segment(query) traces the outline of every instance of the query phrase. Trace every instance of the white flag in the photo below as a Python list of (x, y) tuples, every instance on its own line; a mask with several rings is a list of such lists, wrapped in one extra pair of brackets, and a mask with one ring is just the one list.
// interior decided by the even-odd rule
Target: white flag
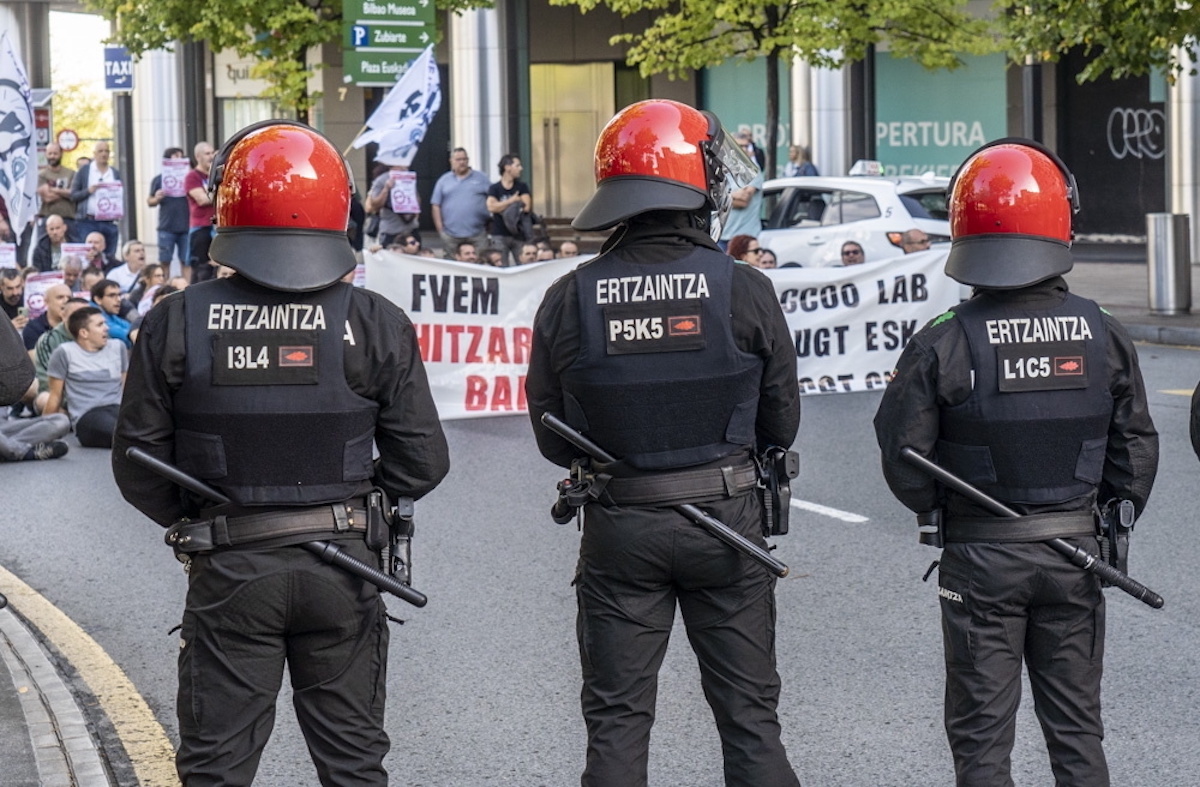
[(34, 142), (34, 124), (31, 94), (26, 73), (6, 32), (0, 33), (0, 195), (6, 204), (13, 232), (20, 236), (27, 224), (35, 216), (37, 179), (36, 150)]
[(388, 165), (409, 165), (414, 157), (428, 127), (441, 105), (440, 79), (437, 65), (431, 45), (404, 72), (366, 123), (369, 129), (351, 143), (356, 150), (372, 142), (378, 143), (379, 149), (375, 160)]

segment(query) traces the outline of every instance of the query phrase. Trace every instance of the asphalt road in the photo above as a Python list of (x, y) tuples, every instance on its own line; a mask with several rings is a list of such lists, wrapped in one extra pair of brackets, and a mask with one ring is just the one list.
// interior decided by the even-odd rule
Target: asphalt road
[[(419, 787), (577, 785), (584, 754), (584, 729), (579, 715), (572, 579), (578, 536), (574, 526), (555, 526), (547, 516), (560, 472), (539, 457), (524, 416), (447, 423), (454, 467), (444, 485), (418, 505), (416, 586), (431, 597), (422, 611), (391, 601), (392, 612), (408, 620), (393, 630), (388, 686), (392, 784)], [(793, 534), (778, 540), (778, 555), (793, 571), (778, 587), (778, 654), (784, 689), (780, 709), (788, 751), (803, 783), (820, 787), (904, 787), (951, 784), (954, 775), (941, 727), (941, 649), (935, 585), (919, 579), (937, 552), (917, 544), (913, 518), (891, 498), (881, 477), (871, 423), (880, 395), (865, 393), (806, 398), (798, 447), (803, 458), (797, 496), (862, 519), (793, 509)], [(1130, 573), (1166, 597), (1166, 608), (1157, 612), (1110, 588), (1104, 704), (1113, 783), (1133, 787), (1193, 784), (1200, 769), (1195, 723), (1200, 691), (1200, 582), (1193, 564), (1197, 462), (1187, 438), (1188, 397), (1200, 374), (1200, 351), (1143, 345), (1141, 352), (1163, 450), (1158, 483), (1134, 541)], [(7, 464), (2, 469), (7, 513), (0, 521), (0, 563), (42, 593), (88, 632), (129, 677), (174, 739), (174, 659), (186, 577), (161, 540), (161, 530), (119, 499), (103, 451), (77, 448), (57, 462)], [(719, 745), (681, 626), (662, 669), (651, 760), (651, 784), (660, 787), (716, 787), (722, 784)], [(317, 784), (284, 690), (274, 737), (262, 761), (260, 784)], [(1025, 696), (1013, 760), (1017, 785), (1048, 784), (1051, 778), (1029, 696)], [(133, 783), (112, 727), (88, 704), (125, 784)]]

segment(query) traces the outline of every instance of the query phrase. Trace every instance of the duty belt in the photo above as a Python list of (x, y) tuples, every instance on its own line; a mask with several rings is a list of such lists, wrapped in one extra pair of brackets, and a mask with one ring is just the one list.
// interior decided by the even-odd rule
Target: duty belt
[(1076, 511), (1039, 514), (1012, 518), (999, 517), (957, 518), (945, 523), (945, 541), (963, 543), (1025, 543), (1045, 541), (1054, 538), (1096, 535), (1096, 524), (1091, 511)]
[(598, 498), (601, 503), (613, 505), (670, 505), (726, 497), (732, 497), (757, 487), (759, 479), (757, 466), (750, 460), (737, 465), (626, 477), (614, 477), (598, 472), (593, 478), (593, 483), (599, 486)]
[(273, 510), (259, 514), (230, 517), (219, 515), (210, 519), (195, 521), (184, 520), (173, 525), (166, 531), (165, 542), (179, 552), (188, 553), (203, 552), (276, 538), (306, 535), (330, 535), (346, 533), (366, 533), (367, 514), (362, 497), (347, 501), (323, 506)]

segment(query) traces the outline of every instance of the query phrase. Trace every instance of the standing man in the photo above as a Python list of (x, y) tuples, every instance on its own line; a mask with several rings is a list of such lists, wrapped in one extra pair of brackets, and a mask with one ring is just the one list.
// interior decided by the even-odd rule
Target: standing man
[[(534, 430), (542, 455), (564, 468), (581, 459), (580, 452), (541, 424), (542, 413), (553, 413), (622, 459), (602, 470), (612, 476), (602, 496), (587, 505), (576, 581), (579, 643), (583, 674), (582, 709), (589, 736), (583, 787), (645, 787), (657, 678), (679, 604), (721, 737), (726, 787), (796, 787), (799, 783), (784, 753), (776, 710), (780, 689), (774, 651), (775, 577), (765, 568), (727, 546), (677, 512), (673, 504), (695, 503), (759, 546), (765, 546), (754, 460), (756, 449), (792, 445), (800, 422), (795, 349), (770, 281), (758, 270), (734, 263), (709, 237), (727, 200), (728, 179), (747, 183), (757, 171), (712, 115), (670, 100), (633, 103), (608, 122), (596, 146), (597, 191), (572, 224), (581, 231), (605, 230), (621, 224), (597, 257), (551, 284), (535, 320), (526, 390)], [(666, 328), (630, 336), (610, 327), (636, 323)], [(631, 282), (648, 284), (633, 298)]]
[(507, 265), (519, 265), (520, 246), (532, 239), (523, 233), (511, 231), (509, 218), (513, 219), (512, 225), (519, 228), (531, 214), (532, 204), (531, 192), (527, 184), (519, 180), (523, 167), (519, 158), (513, 154), (505, 154), (499, 161), (500, 180), (488, 187), (486, 206), (491, 215), (490, 232), (495, 240), (505, 251)]
[[(167, 196), (163, 188), (163, 175), (160, 171), (151, 181), (147, 203), (151, 207), (158, 207), (157, 232), (158, 262), (166, 267), (172, 276), (179, 275), (190, 277), (191, 271), (187, 255), (187, 243), (189, 231), (189, 213), (187, 196)], [(164, 151), (163, 160), (185, 158), (186, 152), (180, 147), (169, 147)], [(175, 260), (178, 260), (179, 266), (175, 268)]]
[[(885, 478), (897, 499), (928, 522), (940, 511), (945, 547), (940, 559), (939, 582), (946, 673), (945, 724), (959, 785), (1011, 785), (1010, 766), (1023, 664), (1027, 667), (1034, 705), (1047, 745), (1055, 784), (1061, 787), (1109, 787), (1109, 776), (1101, 741), (1100, 693), (1105, 629), (1104, 601), (1098, 576), (1077, 567), (1044, 542), (1060, 537), (1089, 552), (1098, 552), (1094, 511), (1098, 503), (1127, 498), (1140, 516), (1156, 476), (1159, 447), (1134, 346), (1121, 323), (1089, 300), (1070, 294), (1062, 276), (1071, 269), (1072, 218), (1079, 202), (1074, 179), (1053, 152), (1029, 140), (1008, 139), (988, 144), (970, 156), (950, 183), (951, 245), (945, 273), (977, 290), (972, 298), (932, 321), (904, 349), (875, 419)], [(1003, 518), (935, 482), (900, 458), (908, 446), (1022, 514), (1019, 520)]]
[[(419, 213), (397, 213), (392, 210), (392, 189), (403, 179), (401, 173), (407, 172), (410, 167), (403, 165), (395, 165), (383, 172), (372, 182), (364, 207), (364, 213), (377, 213), (379, 217), (377, 240), (378, 245), (386, 248), (406, 236), (412, 235), (418, 239)], [(405, 253), (416, 253), (406, 249)]]
[(92, 232), (99, 232), (104, 235), (107, 249), (118, 249), (119, 231), (116, 219), (102, 213), (99, 192), (105, 190), (113, 183), (120, 183), (122, 179), (119, 171), (110, 165), (111, 147), (108, 141), (100, 141), (95, 144), (92, 160), (78, 169), (72, 182), (70, 198), (76, 207), (76, 234), (85, 237)]
[[(217, 225), (211, 256), (239, 272), (168, 295), (143, 321), (121, 414), (112, 466), (124, 498), (164, 527), (183, 520), (222, 525), (212, 551), (190, 552), (189, 588), (183, 617), (179, 668), (177, 773), (184, 784), (250, 785), (271, 727), (285, 664), (291, 677), (295, 710), (322, 785), (387, 785), (383, 759), (391, 745), (383, 726), (388, 636), (386, 609), (375, 587), (302, 549), (301, 543), (329, 539), (363, 562), (379, 560), (364, 541), (366, 496), (377, 486), (390, 495), (419, 498), (434, 488), (448, 471), (448, 449), (426, 378), (413, 326), (404, 312), (376, 293), (338, 281), (356, 266), (346, 231), (353, 186), (339, 152), (322, 135), (296, 122), (270, 121), (245, 128), (228, 140), (212, 166)], [(127, 447), (138, 447), (213, 486), (233, 501), (223, 507), (190, 495), (125, 458)]]
[(215, 267), (210, 262), (210, 248), (215, 230), (213, 225), (214, 207), (209, 190), (209, 175), (215, 152), (210, 143), (202, 141), (194, 146), (195, 167), (185, 176), (184, 184), (189, 213), (188, 263), (191, 267), (191, 280), (197, 282), (213, 278), (215, 274)]
[(761, 170), (751, 182), (733, 191), (731, 198), (732, 207), (720, 235), (722, 249), (726, 248), (730, 240), (738, 235), (746, 235), (756, 239), (762, 231), (762, 189), (764, 178)]
[(56, 142), (50, 142), (45, 149), (46, 165), (39, 170), (37, 193), (42, 202), (38, 213), (39, 225), (47, 229), (49, 216), (60, 216), (69, 228), (76, 215), (76, 207), (71, 198), (71, 186), (76, 171), (62, 164), (62, 149)]
[(927, 233), (917, 228), (913, 228), (904, 232), (901, 237), (901, 247), (905, 255), (920, 251), (929, 250), (931, 245), (930, 239)]
[(437, 179), (430, 201), (434, 225), (442, 240), (444, 257), (451, 260), (460, 242), (469, 241), (478, 249), (487, 245), (486, 229), (489, 215), (486, 205), (487, 192), (490, 185), (484, 173), (471, 169), (467, 152), (462, 148), (455, 148), (450, 155), (451, 170)]

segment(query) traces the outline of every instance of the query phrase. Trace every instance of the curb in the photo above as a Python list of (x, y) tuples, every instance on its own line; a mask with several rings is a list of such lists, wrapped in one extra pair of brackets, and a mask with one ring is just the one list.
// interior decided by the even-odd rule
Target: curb
[(0, 655), (4, 660), (16, 687), (36, 762), (39, 784), (45, 787), (112, 787), (106, 767), (77, 701), (36, 639), (10, 608), (0, 609)]

